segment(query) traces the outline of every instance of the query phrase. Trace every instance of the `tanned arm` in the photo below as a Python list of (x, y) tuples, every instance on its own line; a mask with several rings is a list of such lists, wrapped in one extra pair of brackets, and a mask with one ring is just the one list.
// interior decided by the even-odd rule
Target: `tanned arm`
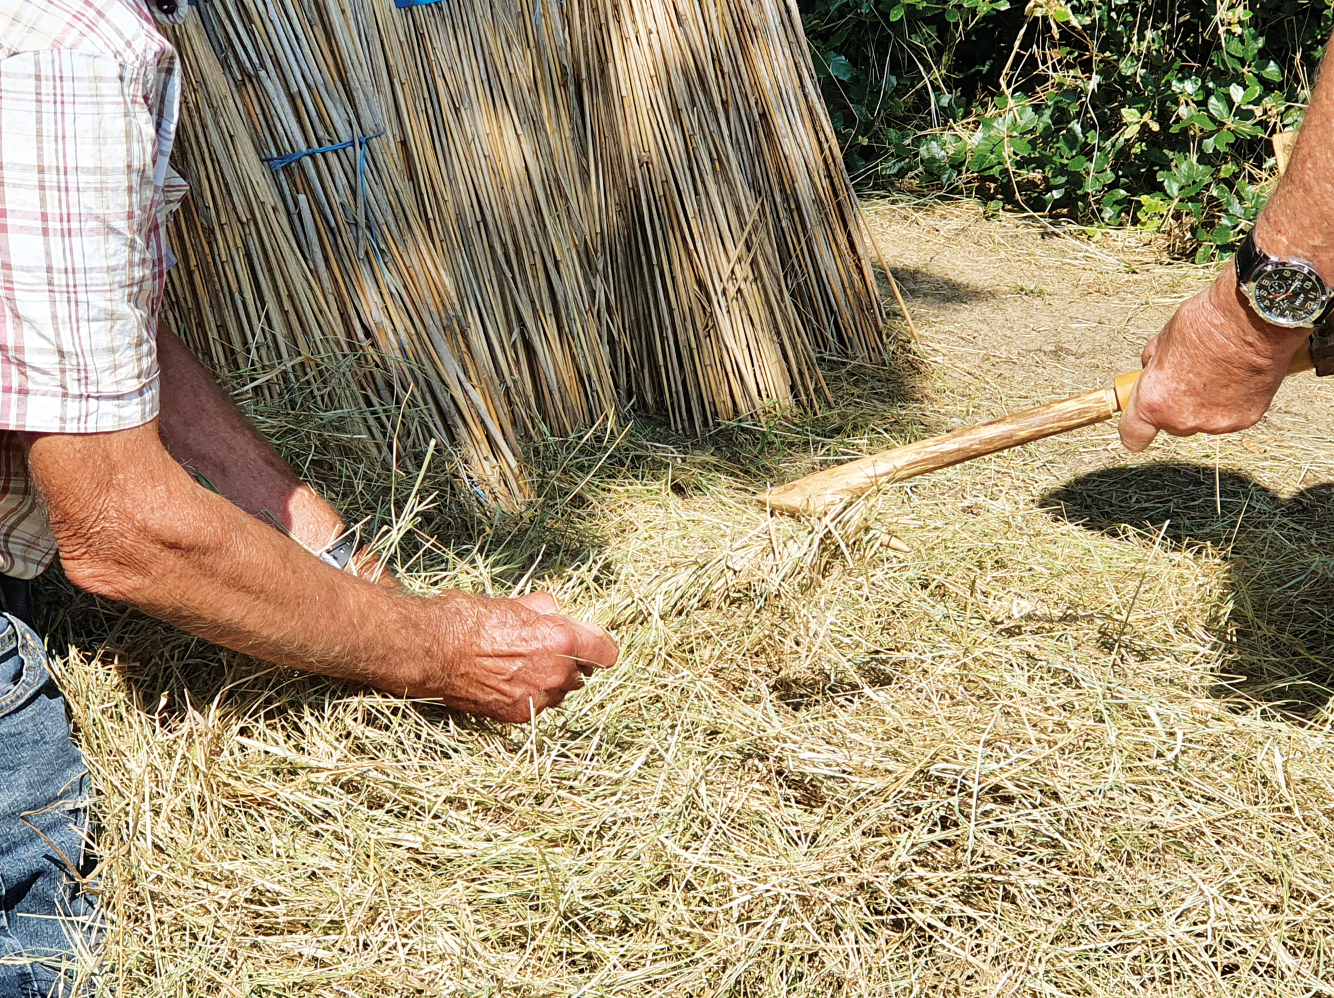
[(79, 587), (128, 604), (224, 646), (283, 665), (364, 682), (395, 694), (439, 699), (456, 708), (516, 722), (557, 703), (593, 669), (614, 665), (619, 651), (605, 630), (558, 614), (552, 597), (538, 593), (520, 600), (492, 600), (454, 591), (430, 600), (383, 588), (321, 563), (295, 542), (224, 498), (198, 485), (164, 447), (156, 421), (134, 429), (102, 434), (24, 434), (30, 474), (44, 500), (67, 575)]
[[(1146, 448), (1160, 429), (1179, 437), (1201, 432), (1215, 434), (1245, 429), (1258, 421), (1270, 404), (1294, 355), (1311, 331), (1277, 327), (1260, 320), (1237, 289), (1234, 265), (1230, 263), (1208, 289), (1183, 304), (1158, 336), (1145, 347), (1142, 358), (1144, 370), (1119, 425), (1122, 442), (1134, 452)], [(1274, 257), (1304, 259), (1328, 281), (1334, 280), (1334, 71), (1321, 73), (1288, 168), (1254, 227), (1257, 244)]]
[[(222, 495), (248, 513), (265, 521), (271, 517), (310, 551), (321, 551), (347, 530), (342, 518), (320, 494), (301, 481), (173, 332), (159, 324), (157, 342), (160, 371), (160, 435), (169, 453), (189, 471), (199, 474)], [(363, 551), (353, 560), (360, 574), (393, 586), (392, 574), (379, 571), (378, 560)]]

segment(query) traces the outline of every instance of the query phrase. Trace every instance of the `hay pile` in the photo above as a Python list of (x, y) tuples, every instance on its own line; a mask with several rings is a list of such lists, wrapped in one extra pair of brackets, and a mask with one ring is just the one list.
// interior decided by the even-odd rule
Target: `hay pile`
[[(1187, 267), (1120, 275), (974, 214), (946, 231), (917, 229), (924, 261), (958, 241), (1005, 273), (985, 285), (970, 260), (945, 259), (951, 285), (916, 274), (918, 322), (943, 361), (931, 379), (859, 366), (829, 376), (836, 404), (816, 419), (728, 424), (701, 446), (676, 437), (605, 431), (552, 443), (537, 463), (552, 470), (524, 515), (466, 522), (425, 507), (444, 476), (415, 479), (337, 460), (339, 415), (266, 403), (254, 416), (348, 507), (396, 526), (411, 584), (502, 593), (549, 587), (578, 612), (620, 623), (624, 663), (530, 727), (506, 728), (249, 662), (117, 609), (49, 587), (45, 610), (86, 751), (104, 795), (96, 802), (121, 998), (172, 996), (801, 996), (1288, 996), (1329, 994), (1334, 882), (1334, 745), (1329, 710), (1334, 604), (1328, 587), (1334, 440), (1317, 421), (1215, 441), (1178, 442), (1166, 467), (1112, 453), (1106, 426), (910, 482), (826, 530), (762, 516), (753, 487), (837, 454), (879, 448), (951, 418), (984, 418), (1087, 374), (1083, 361), (1064, 355), (1029, 385), (974, 377), (941, 288), (989, 296), (988, 356), (975, 370), (995, 372), (1038, 310), (1144, 308), (1115, 363), (1201, 278)], [(1018, 292), (1046, 270), (1047, 298)], [(885, 543), (892, 532), (911, 542), (906, 554)]]
[[(1240, 597), (1228, 614), (1226, 562), (1161, 541), (1150, 525), (1103, 537), (1021, 502), (1048, 483), (1018, 456), (997, 466), (984, 492), (962, 471), (817, 537), (787, 522), (765, 522), (737, 481), (716, 463), (627, 437), (612, 453), (571, 441), (560, 481), (593, 504), (585, 513), (514, 525), (432, 557), (415, 582), (496, 591), (550, 586), (580, 611), (624, 618), (625, 664), (532, 728), (507, 729), (249, 664), (143, 622), (111, 618), (99, 666), (79, 652), (65, 666), (99, 785), (122, 996), (629, 995), (1231, 995), (1325, 994), (1326, 944), (1334, 932), (1334, 794), (1327, 720), (1295, 724), (1214, 694), (1236, 653), (1218, 635), (1257, 627)], [(1131, 480), (1128, 488), (1160, 518), (1173, 497)], [(916, 552), (898, 556), (880, 542), (886, 525), (911, 537)], [(1209, 476), (1196, 476), (1197, 514), (1213, 513)], [(1224, 489), (1225, 512), (1234, 515), (1247, 496), (1242, 486)], [(1291, 668), (1294, 656), (1272, 641), (1266, 654)], [(1233, 518), (1208, 524), (1224, 540)]]
[(539, 438), (618, 419), (623, 406), (665, 414), (676, 428), (695, 431), (765, 406), (823, 399), (817, 355), (883, 359), (882, 316), (851, 191), (817, 91), (794, 7), (785, 2), (708, 3), (701, 0), (458, 0), (399, 10), (385, 0), (201, 3), (197, 17), (171, 33), (186, 69), (186, 108), (177, 149), (195, 193), (171, 232), (184, 277), (168, 285), (171, 316), (192, 348), (222, 373), (248, 369), (254, 397), (271, 400), (353, 356), (362, 359), (338, 408), (350, 413), (349, 432), (370, 442), (363, 460), (422, 453), (432, 436), (447, 446), (455, 473), (486, 503), (513, 509), (531, 494), (521, 454)]

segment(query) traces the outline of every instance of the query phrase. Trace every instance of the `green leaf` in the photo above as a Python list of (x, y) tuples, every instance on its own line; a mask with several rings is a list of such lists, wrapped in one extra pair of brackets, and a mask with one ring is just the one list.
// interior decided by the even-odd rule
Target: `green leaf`
[(970, 154), (968, 165), (972, 170), (980, 174), (991, 174), (1004, 162), (1002, 152), (997, 143), (989, 142), (982, 147), (976, 149)]
[(830, 53), (826, 58), (829, 74), (845, 82), (851, 80), (854, 70), (848, 59), (839, 53)]
[(1155, 194), (1147, 194), (1140, 197), (1141, 210), (1145, 215), (1150, 216), (1160, 215), (1166, 211), (1169, 206), (1169, 202)]
[(947, 154), (940, 141), (936, 138), (930, 138), (923, 142), (919, 147), (919, 156), (926, 161), (931, 161), (935, 160), (943, 163), (947, 159)]
[[(1197, 236), (1216, 257), (1221, 225), (1240, 232), (1261, 201), (1244, 183), (1269, 154), (1265, 136), (1300, 124), (1310, 87), (1296, 67), (1313, 64), (1324, 51), (1334, 16), (1330, 3), (1226, 3), (1213, 26), (1180, 20), (1185, 8), (1137, 4), (1127, 0), (1074, 5), (1073, 0), (1035, 0), (1026, 8), (1013, 0), (801, 0), (799, 7), (828, 108), (850, 167), (869, 179), (899, 177), (928, 184), (969, 184), (984, 175), (1008, 183), (1010, 170), (1038, 203), (1074, 211), (1087, 222), (1157, 225), (1167, 210), (1199, 220)], [(1052, 27), (1068, 14), (1081, 31), (1062, 30), (1041, 45), (1043, 58), (1010, 82), (1024, 89), (1001, 93), (993, 84), (1015, 23), (1020, 10)]]

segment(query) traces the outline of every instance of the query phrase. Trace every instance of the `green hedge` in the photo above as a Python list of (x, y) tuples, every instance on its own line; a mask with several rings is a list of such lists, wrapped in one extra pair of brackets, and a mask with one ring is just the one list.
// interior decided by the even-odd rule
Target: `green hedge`
[(1330, 2), (1304, 3), (1288, 0), (1165, 2), (1033, 0), (1026, 8), (1004, 0), (798, 0), (829, 110), (851, 172), (859, 186), (967, 187), (976, 193), (1091, 222), (1159, 227), (1166, 220), (1189, 226), (1200, 262), (1229, 247), (1263, 202), (1265, 181), (1274, 174), (1270, 135), (1298, 125), (1334, 17)]

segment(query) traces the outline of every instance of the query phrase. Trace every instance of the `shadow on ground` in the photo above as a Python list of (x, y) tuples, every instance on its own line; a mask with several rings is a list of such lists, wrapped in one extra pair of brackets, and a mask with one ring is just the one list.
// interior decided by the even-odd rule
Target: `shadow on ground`
[(953, 304), (977, 302), (995, 297), (993, 290), (935, 272), (913, 267), (895, 267), (892, 272), (901, 292), (909, 302), (916, 301)]
[(1244, 475), (1185, 462), (1100, 470), (1080, 477), (1041, 497), (1051, 515), (1115, 538), (1146, 534), (1182, 549), (1205, 548), (1227, 561), (1231, 593), (1211, 626), (1225, 650), (1217, 695), (1266, 704), (1293, 719), (1308, 719), (1325, 709), (1334, 693), (1334, 485), (1320, 483), (1286, 500)]

